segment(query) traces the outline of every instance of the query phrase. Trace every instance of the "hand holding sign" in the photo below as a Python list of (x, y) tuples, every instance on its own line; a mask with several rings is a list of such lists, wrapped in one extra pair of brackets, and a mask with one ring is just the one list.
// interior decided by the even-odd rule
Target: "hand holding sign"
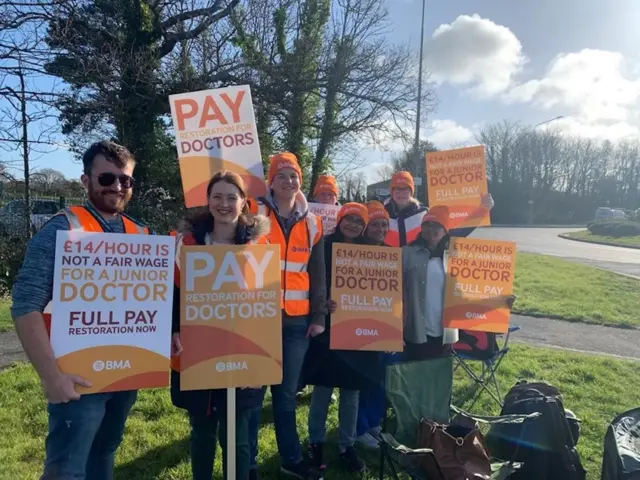
[(88, 388), (92, 386), (91, 382), (77, 375), (59, 372), (55, 377), (49, 380), (44, 378), (42, 382), (45, 398), (52, 404), (67, 403), (72, 400), (77, 400), (80, 398), (80, 394), (76, 392), (75, 385), (79, 385)]

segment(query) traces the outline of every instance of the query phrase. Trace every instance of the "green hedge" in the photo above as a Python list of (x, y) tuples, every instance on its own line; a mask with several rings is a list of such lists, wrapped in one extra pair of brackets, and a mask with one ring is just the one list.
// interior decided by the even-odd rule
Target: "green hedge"
[(613, 220), (605, 220), (590, 223), (587, 227), (590, 233), (594, 235), (616, 237), (618, 238), (623, 237), (640, 236), (640, 222), (635, 221)]
[(7, 236), (0, 236), (0, 297), (4, 296), (9, 294), (13, 285), (16, 276), (22, 264), (26, 248), (26, 240), (19, 238), (11, 238)]

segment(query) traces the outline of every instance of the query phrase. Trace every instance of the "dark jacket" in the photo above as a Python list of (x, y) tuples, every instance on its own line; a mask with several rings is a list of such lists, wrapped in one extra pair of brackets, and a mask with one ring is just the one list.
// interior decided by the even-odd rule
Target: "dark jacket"
[(406, 219), (427, 211), (427, 207), (414, 199), (412, 203), (401, 210), (399, 210), (395, 202), (390, 198), (385, 204), (385, 208), (389, 214), (391, 220), (397, 220), (398, 224), (399, 240), (400, 241), (399, 246), (401, 247), (407, 244), (407, 239), (405, 221)]
[[(379, 352), (334, 350), (330, 350), (331, 314), (324, 333), (311, 339), (308, 351), (306, 355), (301, 379), (303, 384), (359, 390), (366, 390), (379, 383), (382, 377), (382, 369)], [(325, 255), (327, 274), (327, 291), (331, 293), (332, 247), (334, 243), (342, 243), (343, 237), (337, 226), (336, 232), (325, 239)], [(362, 237), (355, 242), (359, 244), (368, 244)]]
[[(226, 408), (226, 389), (185, 391), (180, 391), (180, 373), (172, 369), (171, 374), (171, 396), (172, 402), (176, 407), (186, 409), (190, 414), (201, 415), (209, 415), (212, 411)], [(254, 227), (239, 226), (236, 231), (235, 244), (245, 244), (269, 233), (270, 223), (266, 217), (258, 215)], [(266, 387), (255, 389), (250, 388), (244, 389), (236, 388), (236, 409), (249, 409), (258, 408), (262, 405)], [(206, 221), (193, 224), (186, 222), (180, 228), (180, 235), (192, 235), (197, 245), (205, 245), (205, 235), (213, 230), (213, 221), (210, 217)], [(172, 322), (172, 333), (180, 332), (180, 291), (177, 285), (174, 289), (174, 296)]]

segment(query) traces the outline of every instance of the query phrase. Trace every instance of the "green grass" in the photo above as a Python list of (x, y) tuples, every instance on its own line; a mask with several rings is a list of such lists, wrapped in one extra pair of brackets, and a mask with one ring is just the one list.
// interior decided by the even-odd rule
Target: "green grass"
[(513, 309), (516, 314), (545, 317), (596, 324), (626, 327), (640, 327), (640, 294), (640, 281), (591, 267), (549, 256), (523, 253), (518, 253), (516, 261), (515, 292), (518, 297)]
[(8, 300), (0, 299), (0, 332), (10, 331), (14, 329), (14, 325), (9, 311), (10, 303)]
[[(515, 345), (500, 367), (499, 381), (505, 392), (518, 379), (544, 379), (558, 386), (564, 395), (566, 406), (574, 411), (583, 421), (579, 449), (590, 480), (599, 479), (603, 439), (606, 427), (615, 415), (640, 404), (640, 391), (636, 388), (638, 363), (554, 350)], [(167, 390), (141, 391), (127, 423), (124, 441), (118, 452), (116, 477), (123, 480), (143, 478), (148, 479), (185, 480), (191, 478), (188, 451), (189, 426), (184, 412), (172, 407)], [(0, 456), (3, 460), (0, 479), (37, 479), (41, 468), (47, 424), (46, 408), (36, 376), (30, 366), (21, 363), (0, 373), (0, 423), (3, 427), (3, 433), (0, 437)], [(265, 402), (263, 413), (263, 425), (260, 432), (260, 465), (263, 478), (278, 478), (279, 463), (269, 403)], [(331, 405), (328, 423), (330, 434), (328, 450), (330, 468), (326, 477), (337, 480), (354, 478), (332, 466), (336, 462), (335, 447), (337, 420), (336, 405)], [(484, 395), (472, 411), (476, 413), (498, 414), (497, 406)], [(306, 442), (307, 398), (298, 409), (298, 428), (302, 441)], [(461, 370), (456, 373), (454, 399), (459, 398), (470, 384)], [(364, 478), (375, 479), (377, 455), (369, 453), (366, 457), (370, 472)], [(218, 459), (215, 465), (219, 479), (221, 463)]]
[(591, 234), (588, 230), (566, 233), (565, 236), (589, 242), (605, 244), (611, 244), (615, 245), (636, 247), (640, 248), (640, 236), (622, 237), (616, 237), (596, 235)]
[[(518, 314), (605, 325), (627, 327), (640, 327), (640, 317), (637, 313), (640, 309), (640, 281), (591, 267), (549, 256), (523, 253), (518, 253), (516, 263), (515, 292), (519, 297), (514, 306), (514, 312)], [(0, 332), (14, 329), (9, 312), (9, 301), (0, 299)]]

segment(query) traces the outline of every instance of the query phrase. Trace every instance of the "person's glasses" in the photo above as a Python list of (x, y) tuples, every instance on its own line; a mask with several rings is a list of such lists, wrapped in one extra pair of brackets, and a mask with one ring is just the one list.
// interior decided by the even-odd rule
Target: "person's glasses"
[(365, 225), (364, 221), (358, 217), (353, 216), (349, 216), (345, 218), (345, 222), (350, 224), (353, 226), (363, 228)]
[(99, 185), (103, 187), (108, 187), (114, 184), (116, 179), (124, 189), (129, 189), (133, 187), (134, 182), (134, 178), (130, 176), (126, 175), (116, 175), (112, 173), (102, 173), (97, 177)]

